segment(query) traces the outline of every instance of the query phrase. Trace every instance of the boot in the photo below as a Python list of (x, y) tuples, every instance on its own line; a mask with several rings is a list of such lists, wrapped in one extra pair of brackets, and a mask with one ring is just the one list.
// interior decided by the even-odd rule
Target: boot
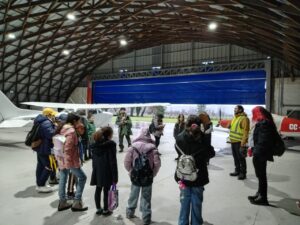
[(68, 200), (61, 200), (59, 203), (58, 207), (58, 211), (61, 211), (66, 210), (72, 207), (72, 204), (70, 204), (66, 201)]
[(238, 180), (242, 180), (246, 179), (246, 174), (239, 173), (241, 174), (238, 175)]
[(81, 200), (74, 200), (73, 204), (71, 208), (71, 209), (73, 212), (80, 211), (84, 211), (88, 210), (88, 207), (83, 207), (83, 204)]
[(249, 201), (253, 204), (258, 205), (265, 205), (265, 206), (269, 205), (269, 203), (266, 197), (263, 197), (259, 195), (258, 197), (251, 201)]
[(240, 173), (236, 171), (231, 173), (230, 172), (230, 176), (238, 176), (239, 174)]
[(258, 197), (259, 195), (259, 193), (256, 193), (256, 194), (252, 196), (248, 196), (248, 200), (251, 201), (252, 201)]

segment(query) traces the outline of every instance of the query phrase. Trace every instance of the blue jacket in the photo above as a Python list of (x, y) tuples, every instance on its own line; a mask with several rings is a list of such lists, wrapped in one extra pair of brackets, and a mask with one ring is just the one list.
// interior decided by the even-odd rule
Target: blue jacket
[(38, 134), (40, 138), (42, 141), (41, 145), (36, 148), (36, 151), (38, 154), (49, 155), (51, 154), (51, 149), (53, 146), (52, 137), (54, 136), (55, 130), (55, 126), (52, 121), (51, 121), (46, 117), (40, 114), (40, 115), (37, 116), (34, 121), (34, 124), (38, 123), (41, 125), (39, 129)]

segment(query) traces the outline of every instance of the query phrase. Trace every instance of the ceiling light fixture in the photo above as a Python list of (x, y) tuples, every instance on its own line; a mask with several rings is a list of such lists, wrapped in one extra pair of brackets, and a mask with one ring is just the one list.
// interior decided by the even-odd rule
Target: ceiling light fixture
[(72, 21), (76, 20), (76, 18), (74, 14), (75, 13), (69, 13), (68, 12), (67, 17), (69, 20), (74, 20)]
[(120, 42), (121, 47), (122, 46), (126, 46), (127, 45), (127, 41), (125, 39), (121, 39)]
[(8, 39), (12, 39), (10, 40), (15, 39), (16, 39), (16, 35), (13, 33), (8, 33), (7, 35)]
[(69, 50), (64, 50), (63, 49), (62, 54), (67, 56), (68, 54), (69, 56), (70, 52)]
[(218, 26), (216, 22), (211, 22), (208, 26), (209, 30), (213, 31), (214, 30), (218, 27), (216, 26)]

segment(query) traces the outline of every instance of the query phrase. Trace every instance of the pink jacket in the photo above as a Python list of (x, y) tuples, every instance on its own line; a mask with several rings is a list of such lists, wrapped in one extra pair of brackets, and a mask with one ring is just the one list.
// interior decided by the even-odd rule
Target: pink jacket
[(133, 149), (133, 147), (137, 149), (140, 153), (146, 153), (150, 151), (148, 154), (149, 158), (148, 157), (149, 161), (151, 167), (153, 171), (153, 175), (156, 176), (160, 168), (161, 164), (160, 158), (158, 154), (158, 151), (154, 143), (156, 143), (151, 138), (148, 128), (142, 128), (140, 134), (137, 138), (133, 140), (132, 145), (133, 146), (129, 148), (124, 160), (124, 165), (127, 171), (131, 172), (133, 165), (134, 160), (138, 157), (138, 153), (136, 153)]
[(64, 159), (59, 161), (59, 168), (61, 169), (80, 168), (80, 161), (78, 145), (78, 138), (75, 130), (73, 126), (69, 124), (65, 124), (60, 132), (60, 134), (65, 136), (66, 137), (66, 141), (64, 145)]

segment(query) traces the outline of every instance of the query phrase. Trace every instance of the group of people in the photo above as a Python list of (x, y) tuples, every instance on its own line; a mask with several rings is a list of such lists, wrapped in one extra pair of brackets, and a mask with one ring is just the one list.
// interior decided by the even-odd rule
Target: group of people
[(229, 139), (230, 138), (232, 153), (234, 160), (235, 170), (229, 176), (237, 176), (239, 181), (246, 179), (247, 169), (246, 160), (247, 148), (251, 156), (253, 154), (253, 164), (256, 176), (258, 179), (258, 191), (252, 196), (248, 196), (250, 203), (258, 205), (269, 205), (267, 194), (267, 161), (274, 161), (273, 157), (274, 139), (278, 136), (276, 127), (274, 121), (270, 112), (263, 107), (259, 106), (252, 109), (252, 126), (250, 129), (250, 121), (246, 114), (245, 114), (243, 106), (237, 105), (234, 109), (234, 116), (229, 127), (230, 131)]
[[(175, 148), (178, 154), (178, 163), (174, 177), (180, 188), (180, 202), (179, 225), (185, 225), (190, 223), (194, 225), (203, 224), (202, 213), (202, 207), (204, 187), (209, 181), (207, 166), (210, 158), (214, 157), (215, 153), (211, 143), (212, 122), (206, 112), (199, 115), (190, 115), (185, 122), (184, 114), (180, 114), (174, 128), (173, 135), (176, 141)], [(38, 161), (36, 173), (37, 179), (37, 191), (47, 187), (46, 182), (52, 170), (48, 159), (53, 146), (52, 139), (55, 134), (59, 134), (65, 137), (63, 158), (57, 157), (60, 176), (59, 183), (59, 212), (70, 208), (74, 211), (82, 211), (87, 210), (82, 201), (82, 195), (87, 178), (82, 168), (82, 159), (80, 155), (80, 138), (83, 133), (78, 131), (78, 127), (82, 126), (81, 117), (75, 113), (70, 113), (59, 119), (60, 123), (55, 126), (56, 111), (47, 108), (36, 118), (35, 123), (41, 123), (40, 135), (43, 141), (36, 150)], [(157, 174), (161, 165), (158, 147), (164, 127), (162, 120), (163, 116), (159, 115), (154, 118), (154, 139), (152, 139), (149, 127), (141, 129), (139, 134), (132, 142), (130, 138), (132, 123), (124, 108), (122, 108), (116, 121), (119, 128), (119, 142), (120, 152), (124, 151), (123, 139), (125, 135), (128, 142), (128, 150), (125, 156), (124, 163), (125, 169), (129, 172), (131, 181), (131, 189), (126, 210), (126, 217), (130, 219), (134, 218), (139, 196), (141, 191), (140, 208), (144, 225), (151, 224), (151, 200), (153, 179)], [(118, 183), (117, 144), (112, 140), (113, 132), (112, 127), (103, 127), (91, 135), (90, 142), (90, 148), (92, 159), (92, 172), (90, 185), (96, 186), (94, 197), (98, 215), (109, 215), (113, 212), (109, 211), (108, 201), (108, 193), (111, 187)], [(257, 194), (248, 197), (252, 204), (267, 205), (267, 180), (266, 173), (267, 161), (273, 161), (272, 148), (272, 135), (277, 131), (271, 114), (262, 107), (258, 106), (252, 110), (254, 126), (253, 133), (253, 142), (250, 146), (253, 153), (253, 163), (259, 182)], [(235, 109), (235, 116), (231, 122), (230, 129), (230, 137), (235, 166), (235, 171), (229, 174), (241, 180), (246, 179), (246, 171), (245, 148), (248, 142), (250, 124), (242, 106), (238, 105)], [(66, 188), (67, 180), (70, 173), (76, 176), (76, 191), (72, 205), (67, 201)], [(187, 157), (193, 169), (193, 179), (183, 177), (179, 167), (188, 161)], [(100, 203), (103, 198), (103, 204)]]

